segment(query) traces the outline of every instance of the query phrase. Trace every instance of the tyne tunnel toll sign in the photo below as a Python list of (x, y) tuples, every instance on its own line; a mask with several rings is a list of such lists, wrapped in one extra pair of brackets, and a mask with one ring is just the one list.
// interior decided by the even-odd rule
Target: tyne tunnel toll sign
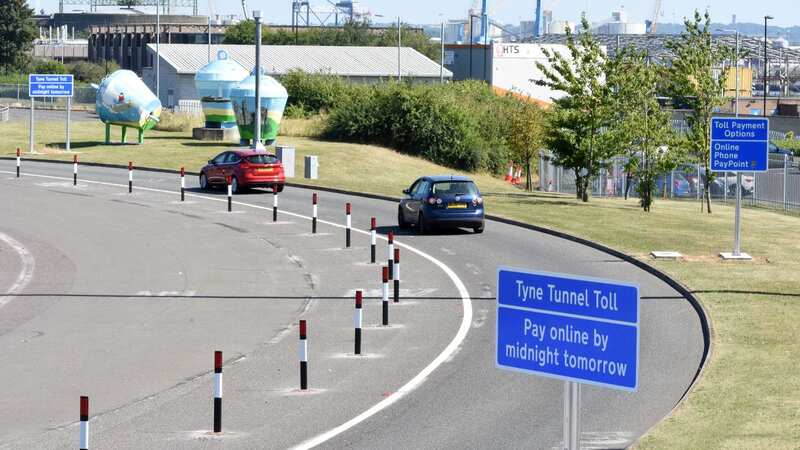
[(29, 74), (29, 97), (73, 97), (74, 79), (72, 74)]
[(497, 292), (497, 331), (496, 364), (499, 368), (535, 374), (570, 381), (630, 391), (637, 391), (639, 358), (639, 286), (613, 281), (501, 267), (498, 271)]
[(745, 171), (749, 172), (756, 171), (768, 171), (769, 120), (765, 118), (733, 118), (713, 117), (711, 121), (711, 139), (710, 166), (712, 171), (735, 172)]

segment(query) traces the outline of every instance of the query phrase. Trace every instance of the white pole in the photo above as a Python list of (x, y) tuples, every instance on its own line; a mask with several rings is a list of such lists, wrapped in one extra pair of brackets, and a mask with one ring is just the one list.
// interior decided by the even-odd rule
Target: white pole
[(66, 121), (66, 151), (69, 152), (71, 147), (70, 143), (71, 137), (70, 122), (71, 122), (70, 118), (71, 112), (71, 97), (67, 97)]
[(443, 22), (441, 23), (440, 38), (440, 45), (441, 49), (440, 60), (440, 83), (443, 84), (444, 82), (444, 64), (445, 54), (444, 39), (445, 23)]
[(261, 50), (261, 10), (254, 10), (253, 15), (256, 27), (255, 32), (256, 41), (255, 54), (256, 59), (255, 64), (255, 118), (253, 140), (252, 145), (254, 150), (258, 150), (261, 138), (261, 107), (260, 86), (261, 64), (261, 58), (260, 54)]
[[(735, 218), (735, 230), (734, 249), (733, 256), (739, 256), (741, 251), (740, 242), (741, 244), (741, 193), (742, 175), (740, 171), (737, 171), (736, 180), (736, 195)], [(735, 117), (739, 117), (739, 37), (739, 33), (737, 29), (736, 34), (735, 69), (736, 73), (735, 80), (735, 87), (736, 91), (735, 98)]]
[(563, 400), (563, 444), (562, 448), (565, 450), (569, 450), (570, 434), (570, 418), (571, 396), (571, 382), (567, 381), (564, 381)]
[(209, 11), (208, 24), (208, 49), (207, 53), (208, 63), (212, 62), (211, 61), (211, 20), (210, 13)]
[(398, 15), (397, 24), (398, 37), (397, 42), (397, 67), (398, 81), (402, 81), (401, 68), (401, 19)]
[(157, 21), (156, 26), (156, 97), (161, 101), (160, 94), (160, 36), (161, 32), (160, 23), (160, 9), (162, 0), (158, 0), (156, 3), (157, 11), (156, 17)]
[[(34, 127), (34, 123), (35, 97), (29, 96), (30, 102), (30, 112), (29, 135), (29, 153), (34, 153), (34, 134), (35, 136)], [(30, 85), (29, 87), (29, 93), (30, 91)]]
[(580, 450), (580, 416), (579, 412), (580, 406), (580, 384), (576, 382), (570, 382), (570, 411), (569, 450)]

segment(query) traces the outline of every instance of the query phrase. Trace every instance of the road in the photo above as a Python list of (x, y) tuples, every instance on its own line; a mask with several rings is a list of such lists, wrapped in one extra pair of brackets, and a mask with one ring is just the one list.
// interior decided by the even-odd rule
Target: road
[[(72, 187), (70, 165), (25, 162), (22, 179), (13, 179), (11, 161), (0, 161), (0, 201), (6, 206), (0, 226), (0, 261), (13, 274), (31, 273), (23, 286), (19, 276), (0, 275), (0, 292), (18, 294), (0, 299), (0, 351), (4, 356), (0, 407), (16, 414), (0, 416), (0, 448), (73, 448), (77, 438), (78, 395), (91, 395), (91, 448), (289, 448), (316, 438), (320, 448), (556, 448), (560, 445), (562, 382), (498, 370), (494, 366), (494, 282), (498, 264), (616, 279), (638, 283), (642, 294), (640, 388), (635, 394), (584, 386), (582, 412), (585, 448), (624, 448), (669, 413), (690, 384), (701, 361), (704, 345), (699, 318), (690, 304), (663, 281), (619, 259), (570, 241), (491, 221), (483, 235), (458, 232), (420, 236), (394, 228), (396, 203), (320, 192), (320, 234), (310, 235), (311, 190), (288, 188), (280, 196), (281, 213), (277, 224), (271, 222), (272, 196), (256, 192), (236, 197), (233, 213), (226, 212), (223, 192), (199, 193), (192, 177), (187, 202), (178, 202), (176, 175), (136, 171), (134, 194), (127, 194), (125, 170), (81, 167), (79, 187)], [(394, 229), (402, 246), (403, 300), (390, 308), (392, 327), (379, 327), (379, 299), (369, 299), (365, 310), (365, 357), (352, 357), (352, 289), (363, 288), (370, 297), (380, 293), (379, 267), (368, 263), (369, 235), (354, 233), (353, 248), (344, 249), (344, 203), (353, 203), (353, 227), (366, 231), (370, 217), (377, 217), (382, 235)], [(210, 435), (213, 350), (225, 351), (223, 435)], [(309, 320), (311, 393), (297, 391), (297, 319)], [(386, 243), (380, 241), (378, 255), (386, 256)]]

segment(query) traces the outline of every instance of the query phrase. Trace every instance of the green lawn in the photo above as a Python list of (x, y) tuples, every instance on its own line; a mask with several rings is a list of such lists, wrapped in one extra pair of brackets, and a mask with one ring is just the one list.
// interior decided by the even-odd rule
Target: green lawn
[[(569, 197), (540, 193), (527, 194), (490, 175), (474, 175), (486, 198), (488, 211), (492, 213), (557, 229), (611, 246), (648, 261), (695, 291), (710, 314), (715, 339), (710, 365), (686, 402), (642, 440), (639, 447), (647, 449), (797, 449), (800, 442), (800, 377), (797, 373), (800, 356), (800, 256), (800, 219), (760, 209), (744, 209), (743, 249), (756, 257), (753, 262), (723, 263), (715, 255), (732, 247), (733, 209), (714, 204), (714, 215), (701, 214), (697, 202), (657, 201), (651, 214), (642, 213), (635, 200), (593, 199), (585, 205)], [(453, 172), (423, 160), (378, 147), (320, 141), (304, 137), (279, 138), (279, 142), (297, 146), (297, 174), (302, 174), (302, 155), (313, 154), (320, 157), (320, 178), (315, 184), (397, 196), (418, 174)], [(74, 149), (81, 153), (81, 160), (125, 164), (132, 159), (137, 165), (177, 169), (181, 164), (194, 171), (223, 146), (192, 142), (185, 133), (149, 132), (144, 146), (101, 146), (102, 126), (95, 122), (80, 122), (74, 128)], [(0, 154), (12, 155), (16, 145), (27, 149), (27, 127), (18, 123), (0, 124), (0, 132), (5, 138)], [(63, 143), (62, 124), (43, 124), (39, 127), (42, 144), (55, 148)], [(677, 250), (687, 257), (679, 262), (653, 262), (647, 256), (651, 250)], [(40, 157), (71, 159), (71, 155), (48, 151)]]

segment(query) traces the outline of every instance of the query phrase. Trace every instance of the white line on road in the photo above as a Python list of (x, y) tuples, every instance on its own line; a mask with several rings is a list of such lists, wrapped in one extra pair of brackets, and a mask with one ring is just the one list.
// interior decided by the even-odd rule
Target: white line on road
[(0, 239), (15, 251), (19, 256), (22, 264), (22, 268), (16, 279), (8, 290), (8, 295), (0, 296), (0, 308), (6, 304), (18, 293), (27, 286), (32, 279), (35, 265), (35, 261), (31, 253), (19, 242), (4, 233), (0, 233)]
[[(408, 382), (390, 395), (360, 414), (344, 423), (297, 445), (291, 450), (299, 450), (310, 449), (327, 441), (352, 428), (395, 403), (423, 384), (429, 375), (441, 365), (449, 360), (457, 351), (469, 332), (472, 321), (473, 312), (470, 295), (464, 284), (453, 270), (436, 258), (424, 252), (413, 247), (395, 240), (395, 244), (428, 260), (438, 267), (449, 277), (456, 287), (462, 300), (462, 307), (463, 311), (462, 320), (457, 333), (441, 353)], [(138, 186), (137, 190), (174, 195), (179, 195), (179, 192)], [(220, 202), (227, 202), (227, 198), (218, 198), (186, 193), (186, 196)], [(234, 204), (261, 210), (271, 210), (271, 208), (242, 202), (234, 201)], [(87, 183), (116, 187), (126, 187), (126, 185), (106, 182), (83, 180)], [(27, 176), (62, 180), (70, 178), (26, 173)], [(310, 221), (312, 217), (287, 211), (281, 213)], [(318, 223), (344, 229), (345, 225), (318, 219)], [(369, 236), (371, 231), (353, 228), (354, 232)], [(379, 239), (388, 240), (385, 236), (378, 236)], [(14, 173), (7, 171), (0, 171), (0, 173)]]

